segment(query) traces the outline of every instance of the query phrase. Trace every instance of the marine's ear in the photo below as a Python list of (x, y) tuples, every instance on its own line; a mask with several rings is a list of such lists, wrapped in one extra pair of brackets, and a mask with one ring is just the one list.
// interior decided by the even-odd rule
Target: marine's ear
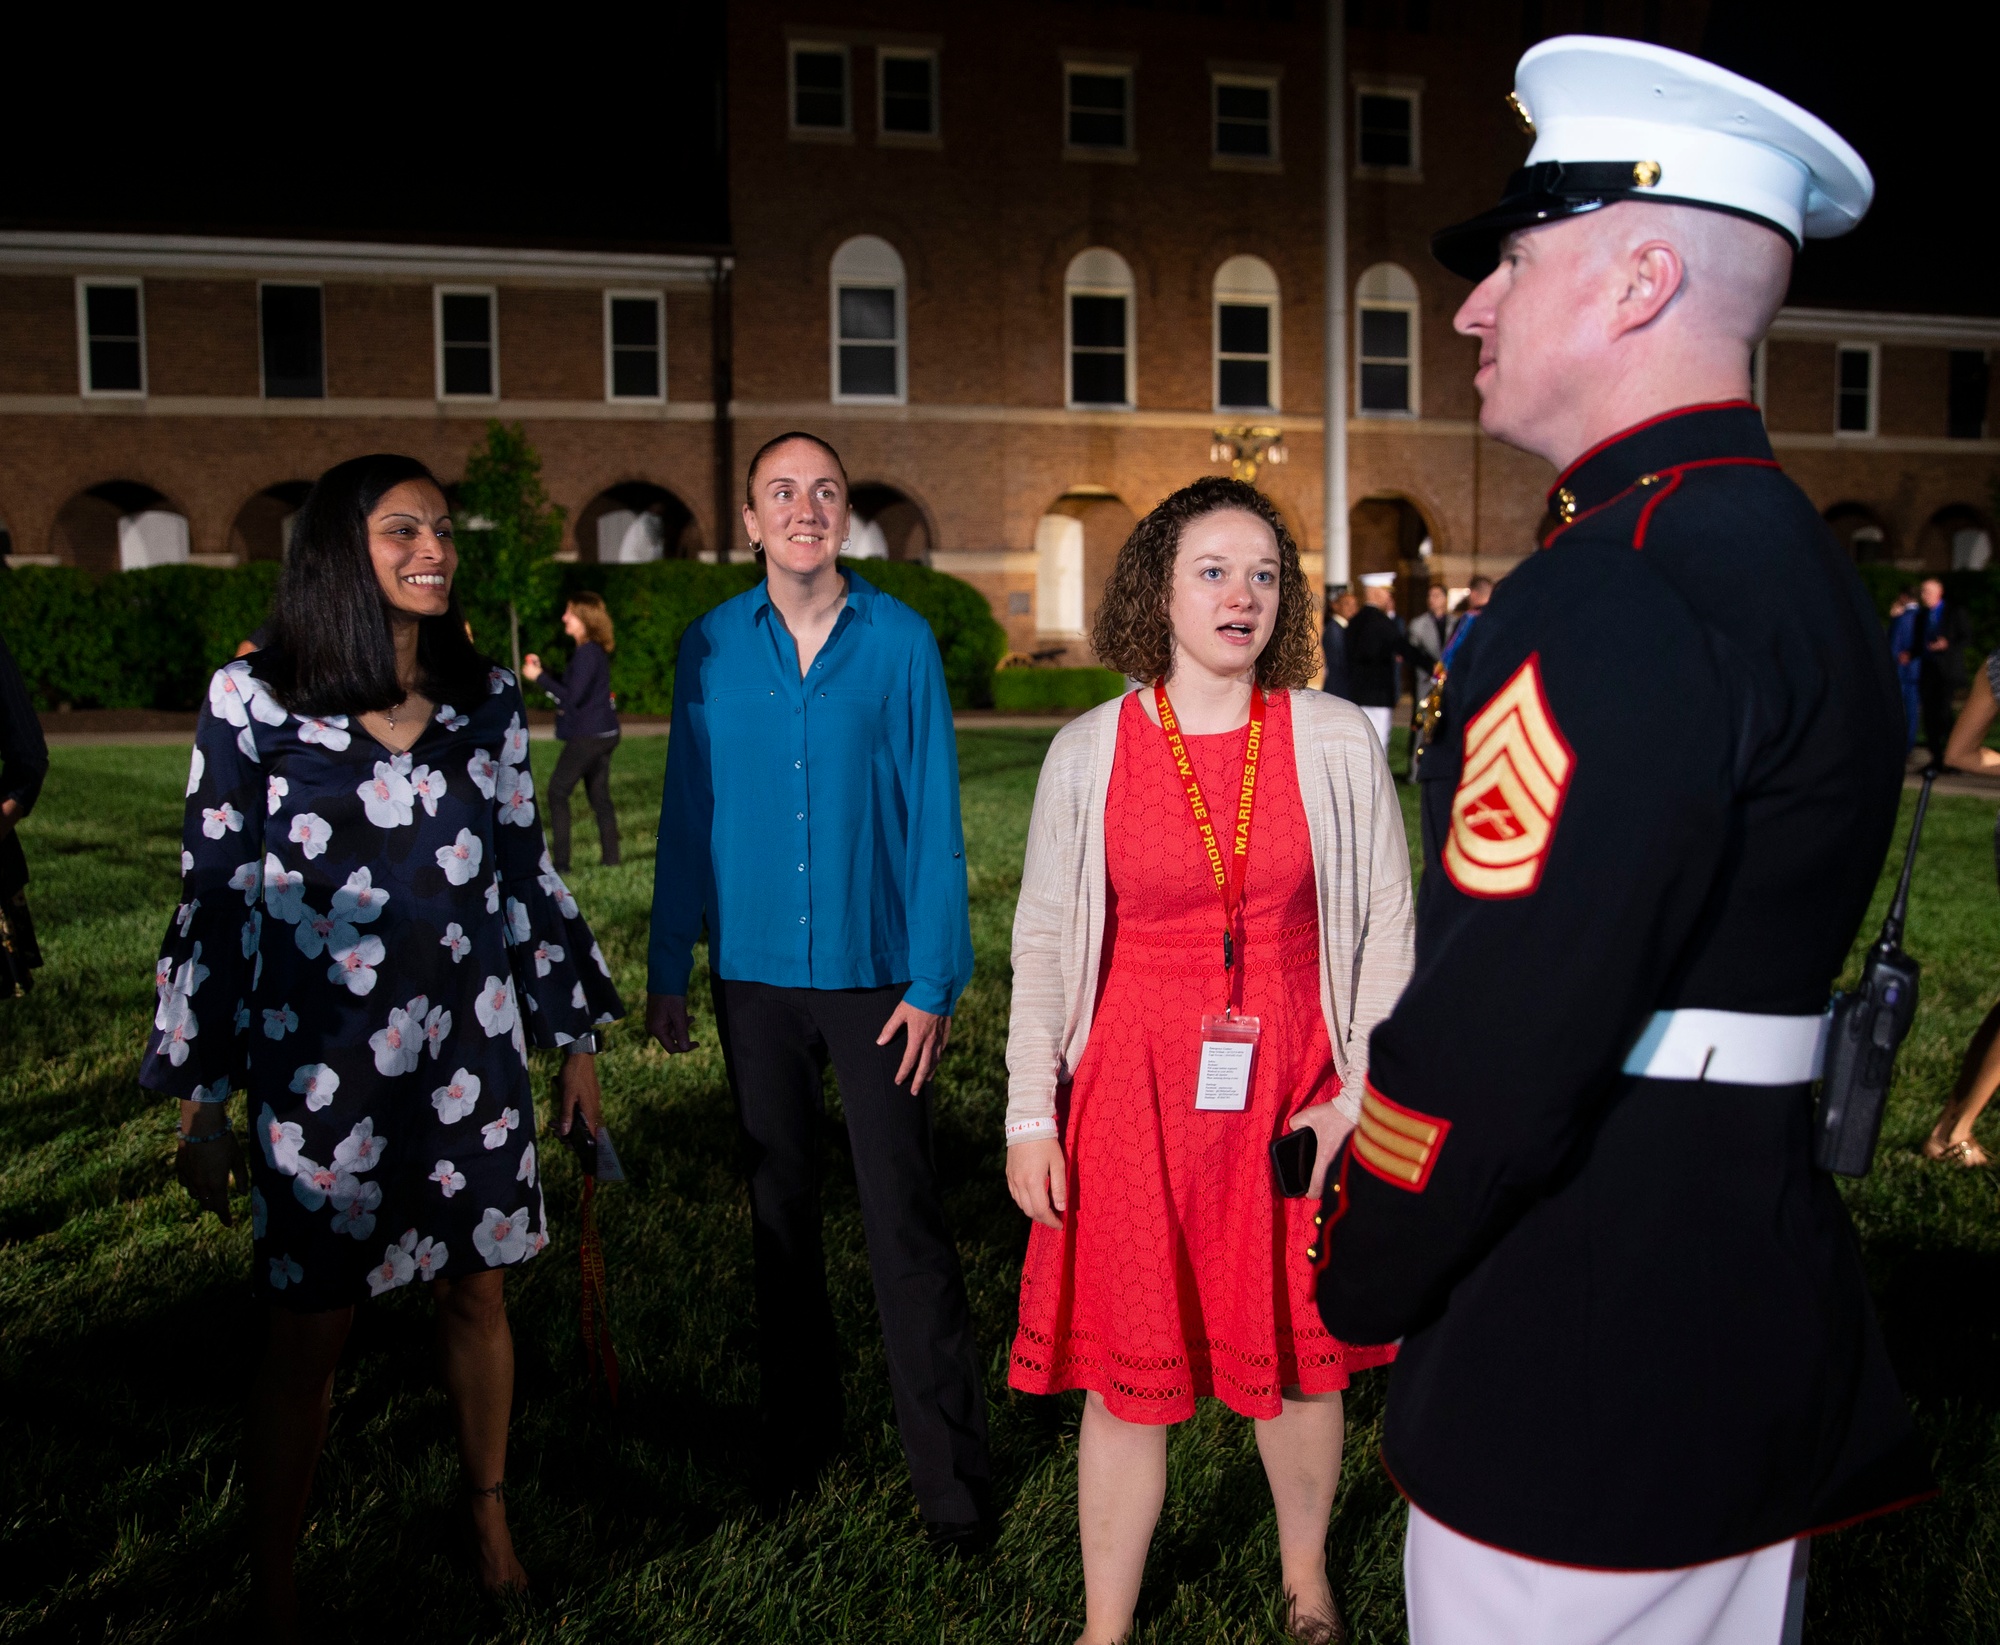
[(1680, 252), (1668, 241), (1652, 238), (1626, 252), (1623, 284), (1610, 322), (1609, 335), (1612, 340), (1648, 325), (1663, 312), (1685, 285), (1686, 267)]

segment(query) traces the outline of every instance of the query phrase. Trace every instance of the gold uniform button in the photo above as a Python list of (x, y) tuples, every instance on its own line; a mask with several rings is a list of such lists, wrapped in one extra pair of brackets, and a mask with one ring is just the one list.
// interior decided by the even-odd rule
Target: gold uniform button
[(1576, 497), (1566, 488), (1559, 488), (1556, 499), (1558, 512), (1563, 521), (1567, 523), (1575, 519), (1578, 506)]
[(1317, 1261), (1319, 1256), (1319, 1251), (1317, 1245), (1307, 1247), (1306, 1253), (1310, 1261)]

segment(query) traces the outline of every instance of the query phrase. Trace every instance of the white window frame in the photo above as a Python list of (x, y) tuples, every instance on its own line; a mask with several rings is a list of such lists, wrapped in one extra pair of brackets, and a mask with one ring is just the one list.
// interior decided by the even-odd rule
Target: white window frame
[[(847, 43), (821, 39), (793, 38), (786, 41), (786, 71), (787, 127), (792, 140), (845, 142), (853, 140), (854, 120), (854, 81), (852, 51)], [(842, 104), (843, 120), (840, 126), (801, 126), (797, 120), (797, 58), (800, 52), (825, 53), (839, 56), (842, 64)]]
[[(439, 285), (434, 287), (433, 317), (436, 397), (439, 401), (478, 403), (497, 402), (501, 397), (497, 287), (486, 285)], [(483, 394), (447, 393), (445, 385), (445, 342), (443, 324), (443, 299), (448, 296), (484, 296), (489, 303), (491, 382), (490, 391)]]
[[(1223, 289), (1211, 280), (1212, 356), (1212, 407), (1218, 416), (1261, 411), (1276, 413), (1282, 409), (1282, 291), (1268, 293)], [(1224, 305), (1245, 307), (1260, 306), (1266, 309), (1268, 317), (1268, 406), (1259, 408), (1224, 405), (1220, 391), (1222, 360), (1220, 311)]]
[[(1357, 80), (1352, 87), (1352, 110), (1350, 136), (1354, 158), (1353, 175), (1358, 178), (1419, 183), (1423, 180), (1422, 111), (1422, 86), (1376, 80)], [(1360, 158), (1362, 149), (1361, 104), (1364, 97), (1387, 97), (1405, 100), (1411, 105), (1411, 157), (1408, 166), (1383, 166), (1364, 164)]]
[[(1843, 341), (1835, 345), (1835, 399), (1834, 434), (1841, 439), (1871, 439), (1877, 437), (1879, 429), (1880, 365), (1880, 344), (1875, 342)], [(1842, 355), (1850, 353), (1865, 353), (1869, 361), (1868, 410), (1867, 427), (1861, 431), (1840, 428), (1840, 408), (1843, 395), (1840, 367)]]
[(327, 398), (328, 381), (326, 347), (326, 329), (324, 281), (277, 279), (260, 279), (257, 283), (260, 399), (271, 399), (268, 389), (268, 377), (266, 369), (262, 301), (266, 287), (313, 288), (320, 291), (320, 400)]
[[(934, 47), (879, 46), (876, 55), (876, 140), (879, 145), (937, 147), (942, 139), (940, 54)], [(923, 133), (887, 130), (886, 121), (886, 64), (892, 60), (927, 60), (930, 66), (931, 94), (931, 129)]]
[[(607, 289), (603, 299), (604, 369), (605, 399), (610, 404), (663, 404), (667, 397), (667, 335), (664, 293), (657, 289)], [(658, 392), (652, 395), (622, 395), (615, 392), (615, 346), (613, 326), (613, 304), (618, 301), (647, 301), (654, 305), (657, 319)]]
[[(831, 401), (836, 404), (907, 405), (908, 343), (907, 299), (907, 267), (896, 252), (900, 271), (893, 277), (841, 276), (834, 271), (833, 263), (851, 242), (843, 242), (828, 265), (829, 321), (829, 388)], [(840, 355), (841, 344), (840, 295), (844, 289), (891, 290), (893, 294), (896, 389), (892, 395), (850, 394), (841, 392)]]
[[(1416, 420), (1421, 414), (1421, 356), (1421, 287), (1418, 298), (1399, 298), (1361, 297), (1358, 290), (1353, 295), (1353, 336), (1352, 402), (1355, 416), (1379, 420)], [(1407, 361), (1409, 392), (1407, 409), (1397, 411), (1362, 408), (1361, 384), (1364, 361), (1362, 315), (1367, 311), (1403, 312), (1409, 321)], [(1407, 278), (1409, 271), (1400, 270)]]
[[(1062, 95), (1061, 99), (1062, 151), (1064, 159), (1124, 163), (1136, 161), (1136, 67), (1131, 63), (1065, 56), (1062, 63)], [(1124, 79), (1126, 84), (1125, 113), (1125, 143), (1121, 146), (1075, 144), (1071, 139), (1070, 77), (1078, 74)]]
[[(1210, 129), (1212, 169), (1273, 171), (1282, 170), (1281, 123), (1280, 106), (1281, 78), (1278, 74), (1214, 69), (1210, 75)], [(1266, 156), (1229, 155), (1221, 152), (1218, 143), (1220, 122), (1219, 91), (1224, 85), (1256, 87), (1267, 91), (1270, 98), (1270, 153)]]
[[(1087, 283), (1072, 283), (1066, 279), (1063, 294), (1063, 329), (1064, 347), (1062, 364), (1065, 407), (1071, 410), (1107, 412), (1128, 412), (1137, 409), (1136, 380), (1136, 281), (1124, 287)], [(1077, 401), (1074, 396), (1073, 298), (1077, 296), (1113, 297), (1122, 299), (1125, 306), (1125, 398), (1122, 404)]]
[[(75, 282), (77, 337), (80, 392), (84, 397), (102, 399), (142, 399), (147, 397), (150, 387), (144, 282), (138, 278), (78, 276)], [(140, 388), (135, 389), (98, 389), (92, 386), (89, 352), (90, 334), (86, 291), (92, 288), (128, 288), (137, 292)]]

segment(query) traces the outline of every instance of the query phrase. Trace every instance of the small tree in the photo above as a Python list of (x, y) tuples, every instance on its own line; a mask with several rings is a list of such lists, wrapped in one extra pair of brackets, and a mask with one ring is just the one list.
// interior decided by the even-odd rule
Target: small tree
[(521, 664), (520, 629), (523, 621), (536, 622), (552, 613), (560, 575), (554, 560), (565, 529), (565, 511), (550, 502), (541, 478), (541, 462), (520, 424), (506, 425), (496, 420), (489, 423), (484, 444), (472, 453), (458, 495), (462, 600), (476, 632), (505, 618), (512, 667), (518, 676)]

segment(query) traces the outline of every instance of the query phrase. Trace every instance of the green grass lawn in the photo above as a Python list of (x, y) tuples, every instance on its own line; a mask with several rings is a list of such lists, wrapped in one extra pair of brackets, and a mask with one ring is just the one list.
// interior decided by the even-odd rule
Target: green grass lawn
[[(336, 1386), (333, 1422), (302, 1545), (302, 1587), (334, 1638), (379, 1641), (1071, 1641), (1082, 1614), (1072, 1455), (1080, 1399), (1011, 1396), (1003, 1379), (1026, 1229), (1002, 1185), (1007, 946), (1026, 820), (1046, 733), (987, 729), (960, 737), (978, 969), (939, 1082), (938, 1149), (985, 1360), (1005, 1535), (990, 1560), (940, 1565), (922, 1543), (895, 1437), (852, 1180), (837, 1128), (827, 1147), (831, 1280), (849, 1357), (847, 1446), (817, 1498), (772, 1522), (753, 1510), (750, 1232), (722, 1066), (704, 1008), (697, 1054), (671, 1061), (624, 1027), (603, 1058), (607, 1110), (633, 1181), (600, 1198), (626, 1392), (615, 1416), (586, 1399), (576, 1321), (575, 1174), (561, 1149), (546, 1158), (555, 1246), (509, 1281), (520, 1366), (509, 1503), (535, 1599), (503, 1614), (477, 1598), (460, 1543), (455, 1451), (432, 1367), (429, 1307), (413, 1286), (364, 1309)], [(24, 831), (48, 967), (33, 998), (0, 1006), (0, 1636), (101, 1641), (212, 1640), (246, 1608), (237, 1414), (253, 1337), (247, 1230), (196, 1216), (170, 1176), (172, 1112), (133, 1083), (152, 1006), (152, 956), (174, 902), (186, 755), (170, 748), (59, 750), (42, 804)], [(1908, 944), (1926, 965), (1925, 994), (1874, 1175), (1849, 1193), (1894, 1353), (1946, 1485), (1941, 1501), (1824, 1540), (1814, 1554), (1811, 1642), (2000, 1639), (2000, 1213), (1994, 1173), (1937, 1168), (1915, 1156), (1964, 1043), (2000, 990), (2000, 918), (1987, 803), (1942, 798), (1930, 813)], [(1141, 1640), (1275, 1641), (1276, 1532), (1248, 1424), (1209, 1402), (1172, 1436), (1170, 1493), (1141, 1606)], [(1350, 1394), (1351, 1450), (1331, 1537), (1332, 1571), (1358, 1641), (1401, 1640), (1400, 1505), (1374, 1461), (1383, 1378), (1369, 1373)], [(662, 740), (628, 741), (614, 767), (628, 866), (572, 876), (628, 1002), (640, 1001)], [(578, 793), (578, 860), (595, 859), (594, 834)], [(555, 749), (539, 743), (534, 762), (545, 780)]]

